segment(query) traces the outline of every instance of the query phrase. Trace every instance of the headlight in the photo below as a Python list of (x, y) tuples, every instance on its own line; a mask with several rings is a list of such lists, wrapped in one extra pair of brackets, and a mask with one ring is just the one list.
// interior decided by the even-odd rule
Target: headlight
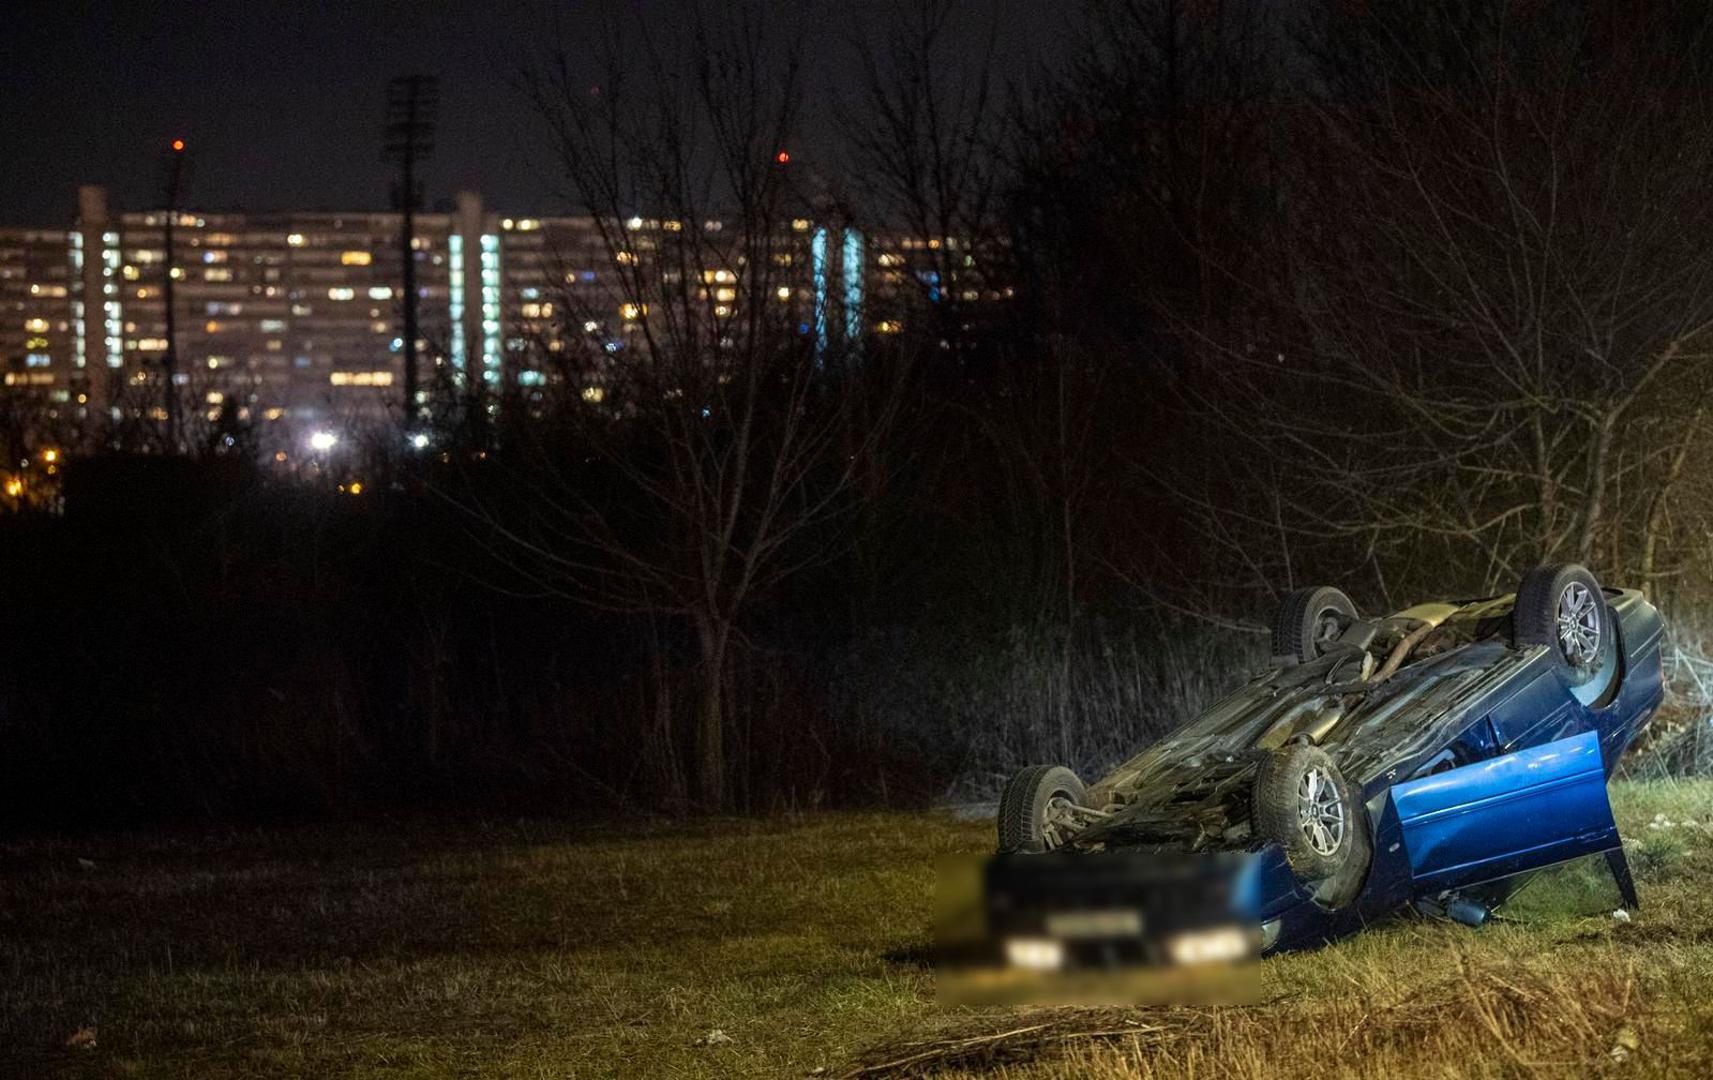
[(1059, 969), (1064, 963), (1063, 946), (1057, 941), (1050, 939), (1026, 938), (1013, 938), (1006, 941), (1006, 952), (1009, 963), (1015, 967), (1041, 971)]
[(1251, 951), (1250, 935), (1239, 927), (1227, 927), (1210, 930), (1181, 934), (1169, 940), (1167, 946), (1173, 962), (1180, 965), (1190, 965), (1233, 961), (1245, 958)]
[(1279, 938), (1283, 920), (1276, 918), (1262, 924), (1259, 950), (1263, 952), (1273, 947)]

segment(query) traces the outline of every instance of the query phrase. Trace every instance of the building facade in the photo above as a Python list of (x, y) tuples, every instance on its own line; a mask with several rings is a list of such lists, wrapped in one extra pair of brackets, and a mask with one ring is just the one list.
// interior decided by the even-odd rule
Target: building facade
[[(83, 423), (166, 419), (167, 275), (171, 265), (176, 347), (173, 382), (187, 437), (222, 418), (252, 424), (264, 446), (286, 453), (318, 432), (404, 420), (400, 214), (368, 212), (223, 213), (179, 211), (172, 223), (172, 259), (168, 260), (166, 212), (110, 212), (103, 188), (81, 190), (78, 221), (68, 230), (0, 229), (0, 362), (6, 395), (24, 396), (55, 418)], [(489, 212), (477, 194), (464, 193), (450, 213), (417, 213), (412, 247), (418, 292), (419, 399), (446, 385), (530, 388), (554, 378), (551, 357), (569, 334), (590, 334), (617, 355), (640, 333), (648, 314), (624, 299), (626, 272), (685, 273), (651, 265), (667, 234), (693, 229), (716, 235), (724, 224), (636, 218), (603, 226), (592, 218), (509, 218)], [(781, 305), (818, 350), (859, 350), (868, 335), (899, 332), (913, 296), (935, 303), (943, 290), (938, 271), (913, 269), (912, 240), (799, 219), (771, 249), (775, 266), (764, 303)], [(714, 315), (728, 318), (739, 303), (739, 283), (730, 268), (690, 267)], [(985, 297), (972, 272), (968, 297)]]

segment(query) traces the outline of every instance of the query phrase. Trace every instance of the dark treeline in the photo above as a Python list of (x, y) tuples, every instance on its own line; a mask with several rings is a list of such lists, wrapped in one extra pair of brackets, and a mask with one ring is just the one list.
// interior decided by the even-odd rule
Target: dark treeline
[[(236, 427), (185, 459), (122, 452), (103, 434), (69, 467), (64, 515), (6, 519), (0, 787), (8, 816), (42, 819), (335, 813), (389, 805), (496, 805), (606, 813), (724, 807), (748, 811), (984, 795), (1016, 764), (1052, 759), (1090, 773), (1186, 718), (1256, 663), (1272, 602), (1305, 581), (1338, 583), (1372, 611), (1439, 596), (1502, 593), (1540, 559), (1572, 559), (1660, 598), (1675, 623), (1674, 681), (1690, 692), (1704, 675), (1699, 602), (1707, 595), (1713, 249), (1699, 234), (1713, 211), (1713, 23), (1704, 5), (1443, 0), (1410, 5), (1100, 0), (1075, 63), (1005, 87), (945, 23), (955, 5), (906, 5), (891, 39), (860, 43), (866, 82), (840, 104), (850, 190), (776, 165), (798, 125), (803, 79), (792, 44), (741, 18), (649, 42), (659, 62), (647, 83), (612, 72), (593, 96), (582, 61), (550, 53), (531, 59), (522, 91), (560, 165), (567, 208), (601, 220), (617, 273), (609, 306), (636, 312), (642, 341), (618, 356), (579, 329), (592, 313), (561, 296), (562, 336), (534, 344), (555, 375), (546, 388), (441, 388), (429, 454), (413, 457), (378, 439), (354, 498), (323, 474), (290, 483), (249, 468)], [(897, 262), (899, 333), (808, 334), (771, 308), (796, 218), (912, 233)], [(1644, 752), (1658, 768), (1703, 762), (1705, 717), (1683, 693)], [(739, 299), (711, 306), (705, 274), (718, 271)], [(664, 226), (719, 217), (721, 231)], [(17, 457), (30, 426), (8, 422)]]

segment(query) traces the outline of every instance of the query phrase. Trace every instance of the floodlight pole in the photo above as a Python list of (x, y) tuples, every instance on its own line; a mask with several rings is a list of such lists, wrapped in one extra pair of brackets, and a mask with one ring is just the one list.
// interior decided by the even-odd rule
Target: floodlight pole
[(177, 268), (174, 237), (179, 200), (185, 144), (181, 138), (172, 142), (168, 165), (164, 238), (164, 279), (162, 288), (166, 346), (162, 360), (165, 425), (165, 450), (170, 454), (179, 451), (180, 405), (176, 388), (177, 346), (175, 303), (175, 275)]
[(419, 198), (416, 171), (417, 157), (431, 152), (438, 83), (433, 76), (411, 75), (393, 79), (389, 87), (388, 118), (385, 153), (400, 160), (400, 182), (396, 198), (402, 214), (400, 245), (402, 264), (403, 311), (404, 411), (407, 432), (420, 417), (418, 355), (418, 296), (414, 239), (414, 217)]
[(401, 162), (402, 200), (403, 205), (401, 247), (405, 301), (403, 314), (404, 328), (404, 385), (406, 416), (414, 421), (418, 411), (417, 304), (416, 272), (414, 250), (414, 214), (417, 200), (415, 182), (415, 130), (418, 123), (418, 82), (413, 78), (410, 82), (407, 109), (407, 126), (414, 135), (406, 140)]

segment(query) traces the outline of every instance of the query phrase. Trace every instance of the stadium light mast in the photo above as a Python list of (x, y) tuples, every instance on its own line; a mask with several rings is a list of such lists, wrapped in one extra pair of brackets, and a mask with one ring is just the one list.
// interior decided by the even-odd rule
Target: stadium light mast
[(384, 158), (398, 161), (401, 173), (393, 191), (394, 207), (402, 211), (401, 245), (403, 295), (403, 338), (405, 421), (407, 432), (414, 428), (420, 414), (417, 344), (418, 332), (418, 296), (414, 242), (414, 213), (420, 208), (421, 192), (416, 176), (416, 162), (432, 153), (438, 99), (438, 78), (413, 74), (392, 79), (388, 87)]
[(175, 453), (179, 450), (180, 404), (176, 386), (176, 377), (178, 362), (175, 305), (175, 277), (177, 270), (174, 235), (179, 206), (186, 142), (181, 138), (175, 138), (170, 145), (165, 188), (164, 275), (162, 290), (166, 346), (162, 359), (166, 453)]

